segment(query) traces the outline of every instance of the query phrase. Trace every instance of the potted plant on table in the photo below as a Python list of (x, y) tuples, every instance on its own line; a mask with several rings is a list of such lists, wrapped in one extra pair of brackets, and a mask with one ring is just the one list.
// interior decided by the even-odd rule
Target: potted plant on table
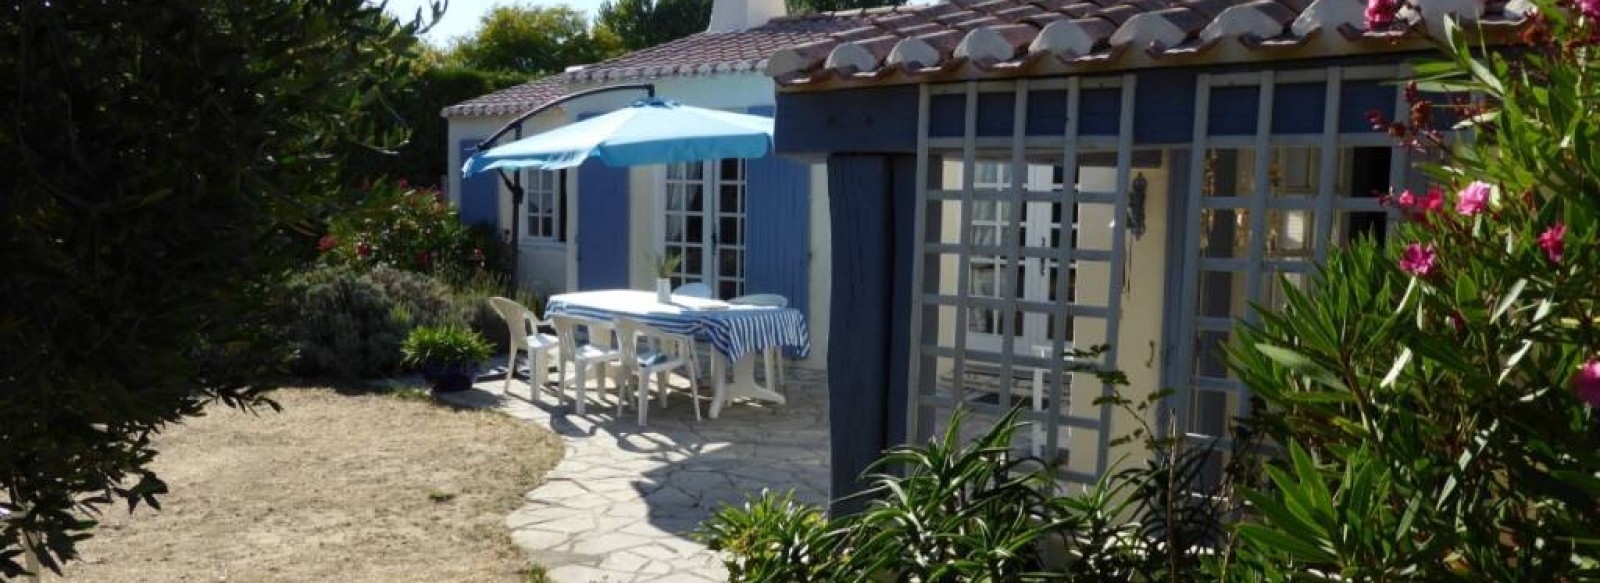
[(413, 329), (403, 344), (402, 349), (405, 365), (420, 368), (425, 380), (431, 382), (434, 392), (449, 392), (469, 389), (476, 376), (479, 364), (490, 356), (492, 348), (488, 341), (476, 332), (458, 325), (439, 327), (424, 326)]
[(658, 303), (670, 303), (671, 289), (670, 278), (675, 274), (682, 259), (681, 254), (673, 253), (653, 256), (652, 261), (656, 275), (656, 290)]

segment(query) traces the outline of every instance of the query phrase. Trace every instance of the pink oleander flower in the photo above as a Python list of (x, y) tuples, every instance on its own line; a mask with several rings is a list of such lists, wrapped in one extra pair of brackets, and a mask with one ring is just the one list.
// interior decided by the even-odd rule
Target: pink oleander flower
[(1491, 191), (1491, 186), (1481, 181), (1474, 181), (1458, 193), (1456, 208), (1457, 213), (1466, 216), (1470, 216), (1480, 214), (1487, 208)]
[(319, 252), (328, 252), (337, 246), (338, 242), (337, 238), (331, 234), (324, 234), (319, 240), (317, 245)]
[(1403, 210), (1409, 210), (1416, 206), (1418, 202), (1418, 198), (1410, 189), (1406, 189), (1399, 195), (1393, 199), (1395, 206)]
[(1577, 0), (1577, 6), (1581, 14), (1590, 19), (1600, 19), (1600, 0)]
[(1428, 192), (1418, 203), (1418, 208), (1421, 212), (1426, 213), (1440, 210), (1443, 205), (1443, 194), (1441, 190), (1436, 187), (1432, 187)]
[(1538, 246), (1545, 251), (1550, 261), (1554, 263), (1561, 263), (1564, 249), (1564, 238), (1567, 228), (1564, 223), (1558, 222), (1545, 230), (1538, 238)]
[(358, 258), (365, 259), (371, 255), (372, 247), (367, 242), (362, 242), (358, 244), (356, 249)]
[(1437, 252), (1432, 244), (1424, 246), (1413, 242), (1405, 248), (1399, 262), (1401, 270), (1420, 277), (1426, 277), (1432, 274), (1436, 268), (1437, 258)]
[(1393, 24), (1401, 3), (1397, 0), (1367, 0), (1365, 18), (1368, 30), (1374, 30), (1386, 28)]
[(1571, 378), (1571, 385), (1577, 397), (1582, 400), (1591, 408), (1600, 408), (1600, 360), (1590, 359), (1580, 366), (1578, 370)]

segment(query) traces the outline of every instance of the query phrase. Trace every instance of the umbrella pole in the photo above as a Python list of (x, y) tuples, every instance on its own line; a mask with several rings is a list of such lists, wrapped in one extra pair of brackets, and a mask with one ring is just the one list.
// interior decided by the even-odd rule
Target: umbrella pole
[(519, 240), (521, 217), (521, 209), (524, 199), (524, 190), (521, 184), (520, 173), (516, 174), (509, 178), (503, 170), (496, 170), (503, 182), (512, 193), (512, 210), (511, 231), (508, 243), (510, 247), (510, 260), (508, 284), (508, 296), (514, 299), (520, 283), (518, 278), (520, 249)]

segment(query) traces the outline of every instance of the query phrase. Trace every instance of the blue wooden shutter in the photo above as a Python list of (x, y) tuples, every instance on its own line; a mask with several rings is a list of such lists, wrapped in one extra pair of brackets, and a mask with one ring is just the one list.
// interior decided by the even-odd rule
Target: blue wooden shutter
[[(462, 176), (461, 182), (461, 191), (458, 198), (459, 204), (459, 215), (463, 223), (468, 225), (487, 224), (498, 228), (499, 223), (498, 216), (498, 172), (483, 172), (470, 178)], [(463, 163), (476, 152), (476, 147), (481, 139), (464, 139), (459, 142), (460, 159)], [(451, 170), (458, 173), (462, 170), (458, 167)]]
[[(808, 294), (810, 261), (809, 166), (779, 157), (773, 153), (763, 158), (748, 160), (747, 167), (745, 263), (746, 293), (773, 293), (788, 297), (790, 307), (809, 312)], [(771, 117), (774, 112), (773, 106), (757, 106), (749, 109), (752, 114)]]
[(590, 159), (579, 167), (578, 189), (575, 194), (578, 217), (578, 231), (576, 239), (578, 260), (578, 290), (611, 289), (624, 289), (629, 287), (629, 273), (630, 225), (628, 168), (610, 168), (596, 159)]

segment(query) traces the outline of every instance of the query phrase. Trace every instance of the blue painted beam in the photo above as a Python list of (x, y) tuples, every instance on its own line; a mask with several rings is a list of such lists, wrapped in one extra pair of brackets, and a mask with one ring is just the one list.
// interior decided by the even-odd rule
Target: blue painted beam
[(796, 155), (844, 152), (871, 153), (913, 153), (916, 145), (918, 87), (911, 85), (894, 86), (807, 93), (781, 93), (777, 95), (777, 117), (775, 123), (775, 144), (778, 153)]

